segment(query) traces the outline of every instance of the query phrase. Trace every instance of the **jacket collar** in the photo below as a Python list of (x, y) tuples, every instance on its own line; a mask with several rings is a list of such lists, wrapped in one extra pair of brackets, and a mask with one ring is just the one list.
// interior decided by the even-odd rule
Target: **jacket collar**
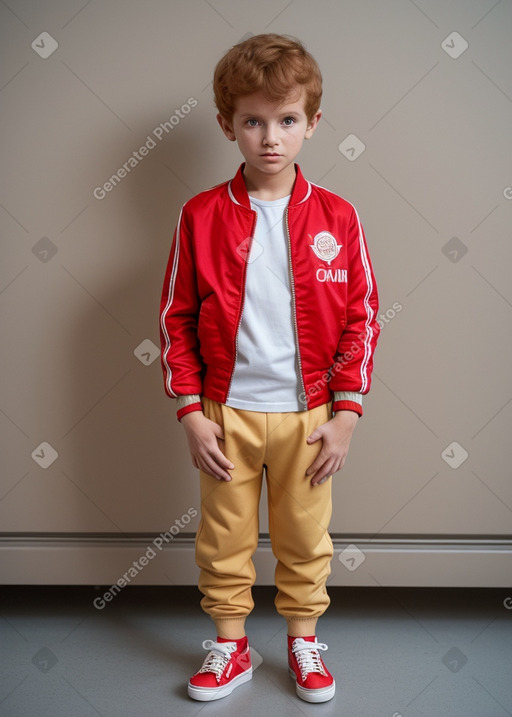
[[(246, 163), (242, 163), (239, 168), (235, 176), (228, 184), (228, 191), (231, 199), (236, 203), (250, 209), (250, 199), (245, 184), (243, 176), (243, 170)], [(311, 185), (304, 177), (298, 164), (295, 164), (296, 176), (290, 199), (289, 205), (293, 205), (300, 204), (308, 198), (311, 192)]]

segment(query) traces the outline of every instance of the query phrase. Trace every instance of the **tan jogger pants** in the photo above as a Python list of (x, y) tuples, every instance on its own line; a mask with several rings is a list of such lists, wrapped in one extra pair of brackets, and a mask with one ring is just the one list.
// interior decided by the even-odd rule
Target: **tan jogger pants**
[(286, 618), (315, 618), (323, 614), (330, 602), (326, 589), (333, 549), (328, 529), (332, 509), (331, 492), (332, 479), (313, 487), (305, 473), (321, 449), (321, 441), (308, 446), (306, 439), (316, 427), (329, 420), (331, 413), (330, 403), (307, 411), (287, 413), (264, 413), (234, 409), (203, 397), (203, 409), (206, 416), (224, 428), (225, 441), (219, 442), (222, 451), (235, 466), (231, 482), (219, 481), (201, 471), (201, 518), (196, 538), (196, 561), (200, 569), (199, 588), (204, 596), (200, 605), (214, 620), (245, 618), (255, 606), (250, 591), (256, 577), (252, 557), (257, 548), (259, 535), (258, 515), (263, 472), (267, 481), (269, 528), (273, 552), (277, 560), (275, 582), (278, 590), (275, 601), (277, 611)]

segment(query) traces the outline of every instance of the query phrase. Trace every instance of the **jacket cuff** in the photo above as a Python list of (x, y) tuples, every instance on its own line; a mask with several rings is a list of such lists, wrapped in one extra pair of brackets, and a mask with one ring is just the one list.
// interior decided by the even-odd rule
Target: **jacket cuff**
[(356, 412), (359, 416), (363, 416), (362, 399), (362, 394), (357, 392), (341, 391), (336, 391), (333, 395), (332, 411), (335, 413), (342, 410), (350, 410)]
[(179, 396), (177, 399), (177, 418), (180, 422), (183, 416), (193, 411), (202, 410), (202, 406), (201, 402), (200, 395), (196, 394), (191, 394), (193, 395)]

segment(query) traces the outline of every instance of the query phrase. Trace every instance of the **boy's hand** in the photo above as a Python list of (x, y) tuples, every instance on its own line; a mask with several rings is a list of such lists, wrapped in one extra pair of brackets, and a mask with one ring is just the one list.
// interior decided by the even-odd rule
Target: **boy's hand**
[(223, 428), (203, 415), (203, 411), (193, 411), (182, 417), (181, 422), (185, 429), (193, 465), (199, 469), (219, 480), (231, 481), (231, 475), (226, 471), (234, 469), (234, 465), (225, 457), (219, 447), (218, 440), (224, 440)]
[(306, 475), (313, 475), (311, 482), (313, 486), (325, 482), (328, 477), (340, 469), (344, 465), (348, 452), (352, 434), (359, 417), (354, 411), (344, 410), (336, 413), (334, 417), (317, 428), (307, 439), (308, 444), (312, 444), (321, 439), (323, 444), (319, 454), (315, 460), (306, 471)]

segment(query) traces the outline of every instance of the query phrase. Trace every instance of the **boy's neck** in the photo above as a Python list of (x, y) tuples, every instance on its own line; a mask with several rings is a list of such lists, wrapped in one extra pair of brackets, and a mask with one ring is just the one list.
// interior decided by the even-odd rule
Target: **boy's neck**
[(282, 172), (276, 175), (267, 175), (250, 168), (244, 167), (243, 176), (248, 194), (253, 197), (265, 201), (270, 201), (280, 199), (289, 196), (292, 192), (296, 176), (295, 167), (292, 163)]

